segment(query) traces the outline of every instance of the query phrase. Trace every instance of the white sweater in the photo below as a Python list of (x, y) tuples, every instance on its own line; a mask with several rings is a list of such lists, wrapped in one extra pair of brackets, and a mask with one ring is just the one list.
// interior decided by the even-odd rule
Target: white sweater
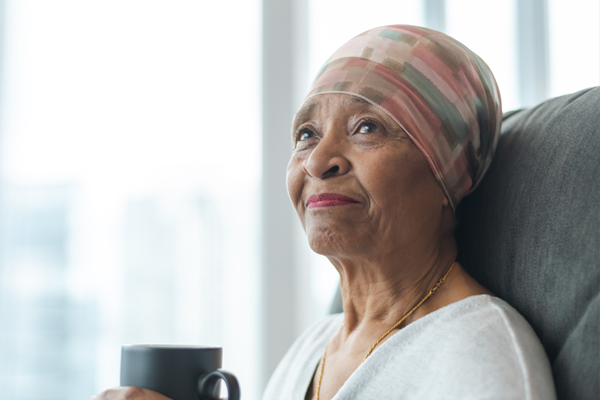
[[(458, 400), (487, 399), (552, 400), (556, 398), (549, 361), (539, 340), (530, 326), (518, 312), (504, 301), (488, 295), (477, 295), (446, 306), (421, 318), (400, 330), (379, 346), (356, 370), (348, 379), (335, 396), (334, 400), (363, 399), (454, 399)], [(304, 400), (305, 396), (327, 343), (342, 324), (344, 314), (335, 314), (315, 323), (293, 344), (275, 371), (267, 387), (263, 400)]]

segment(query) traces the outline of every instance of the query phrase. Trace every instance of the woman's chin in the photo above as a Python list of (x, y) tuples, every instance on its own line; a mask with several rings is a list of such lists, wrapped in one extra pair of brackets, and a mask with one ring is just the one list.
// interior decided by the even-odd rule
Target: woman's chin
[(357, 234), (355, 226), (339, 227), (341, 226), (318, 226), (321, 224), (307, 224), (306, 232), (309, 244), (311, 248), (315, 253), (326, 256), (333, 256), (342, 254), (347, 255), (354, 253), (359, 252), (366, 242), (360, 239)]

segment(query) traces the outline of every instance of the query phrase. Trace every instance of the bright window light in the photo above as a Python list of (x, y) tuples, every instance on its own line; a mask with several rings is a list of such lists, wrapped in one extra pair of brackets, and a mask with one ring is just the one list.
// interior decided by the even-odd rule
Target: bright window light
[(119, 382), (120, 345), (127, 343), (215, 344), (224, 346), (224, 366), (237, 374), (247, 399), (258, 399), (258, 255), (260, 159), (260, 2), (236, 0), (228, 2), (114, 0), (92, 1), (68, 0), (7, 0), (2, 95), (0, 217), (3, 221), (0, 249), (0, 393), (10, 399), (84, 399)]

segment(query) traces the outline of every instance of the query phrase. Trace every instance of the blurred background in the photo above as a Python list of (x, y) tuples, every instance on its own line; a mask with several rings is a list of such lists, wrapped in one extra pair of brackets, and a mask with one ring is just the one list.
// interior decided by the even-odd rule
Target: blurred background
[(316, 73), (330, 54), (348, 39), (374, 26), (399, 23), (421, 25), (446, 32), (466, 44), (489, 64), (499, 83), (505, 111), (530, 106), (549, 98), (599, 84), (599, 5), (597, 0), (483, 0), (232, 0), (225, 2), (190, 0), (0, 0), (0, 398), (7, 400), (84, 399), (119, 382), (120, 345), (128, 343), (214, 344), (224, 346), (224, 367), (239, 376), (244, 400), (259, 399), (271, 372), (294, 339), (313, 322), (326, 315), (337, 284), (337, 275), (326, 259), (311, 253), (285, 191), (285, 166), (291, 150), (290, 122)]

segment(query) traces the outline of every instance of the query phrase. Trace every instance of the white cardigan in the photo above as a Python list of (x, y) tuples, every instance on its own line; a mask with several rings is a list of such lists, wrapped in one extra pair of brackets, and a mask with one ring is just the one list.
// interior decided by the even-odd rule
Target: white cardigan
[[(437, 310), (417, 320), (396, 333), (378, 347), (355, 371), (336, 394), (334, 400), (365, 399), (451, 399), (462, 400), (479, 399), (552, 400), (556, 399), (549, 361), (539, 340), (525, 319), (513, 308), (501, 299), (487, 295), (479, 295), (470, 297)], [(327, 343), (342, 324), (344, 314), (336, 314), (325, 318), (309, 327), (291, 347), (275, 371), (267, 387), (263, 400), (304, 400), (307, 391)]]

